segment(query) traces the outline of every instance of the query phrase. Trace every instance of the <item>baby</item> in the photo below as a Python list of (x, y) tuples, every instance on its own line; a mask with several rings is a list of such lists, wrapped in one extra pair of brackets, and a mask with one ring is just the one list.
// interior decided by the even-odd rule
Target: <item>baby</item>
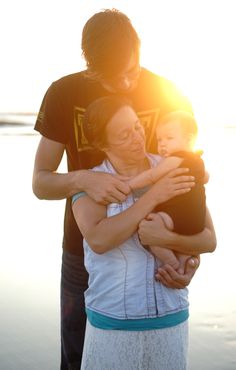
[[(182, 167), (189, 168), (189, 174), (195, 177), (195, 187), (189, 192), (183, 195), (178, 196), (166, 202), (161, 204), (154, 210), (162, 220), (167, 228), (179, 234), (189, 235), (199, 233), (204, 229), (206, 208), (204, 184), (208, 181), (208, 176), (205, 172), (204, 163), (199, 154), (194, 152), (193, 149), (197, 135), (197, 125), (193, 116), (187, 112), (181, 111), (175, 111), (164, 116), (158, 124), (156, 131), (157, 145), (158, 152), (161, 157), (161, 160), (157, 167), (148, 170), (129, 180), (129, 184), (132, 190), (141, 189), (154, 183), (169, 171), (178, 167)], [(184, 274), (185, 263), (189, 256), (173, 252), (172, 250), (156, 246), (150, 246), (152, 253), (164, 264), (169, 264), (180, 273)]]

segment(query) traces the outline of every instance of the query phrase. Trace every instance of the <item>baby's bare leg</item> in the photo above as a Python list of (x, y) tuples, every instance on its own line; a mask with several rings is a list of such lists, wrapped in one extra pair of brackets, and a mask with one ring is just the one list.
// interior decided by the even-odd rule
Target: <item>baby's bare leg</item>
[(184, 274), (185, 270), (185, 267), (187, 260), (192, 256), (188, 255), (187, 255), (176, 253), (176, 257), (177, 257), (179, 262), (179, 266), (177, 270), (178, 273), (183, 274)]
[[(164, 248), (157, 246), (151, 246), (150, 249), (155, 256), (163, 263), (161, 264), (167, 264), (171, 265), (176, 271), (179, 268), (180, 264), (175, 254), (172, 250)], [(174, 225), (172, 220), (170, 216), (167, 214), (163, 212), (158, 212), (158, 214), (157, 214), (163, 222), (166, 227), (170, 230), (173, 230)]]

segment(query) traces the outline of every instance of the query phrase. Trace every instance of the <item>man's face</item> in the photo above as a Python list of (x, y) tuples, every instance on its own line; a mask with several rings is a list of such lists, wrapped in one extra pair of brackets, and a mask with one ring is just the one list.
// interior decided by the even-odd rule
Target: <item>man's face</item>
[(102, 84), (108, 91), (116, 93), (122, 93), (131, 91), (136, 87), (139, 77), (140, 73), (140, 69), (139, 60), (138, 56), (134, 54), (133, 53), (126, 65), (121, 72), (117, 75), (111, 78), (102, 80), (101, 82)]

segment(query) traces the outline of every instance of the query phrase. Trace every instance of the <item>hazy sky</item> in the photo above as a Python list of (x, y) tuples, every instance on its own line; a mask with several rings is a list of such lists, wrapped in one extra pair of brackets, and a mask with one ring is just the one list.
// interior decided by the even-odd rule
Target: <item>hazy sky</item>
[(124, 12), (130, 17), (141, 38), (142, 44), (141, 52), (143, 65), (154, 71), (174, 81), (190, 98), (198, 114), (206, 119), (219, 123), (236, 124), (236, 111), (234, 107), (236, 76), (235, 67), (236, 63), (235, 40), (236, 30), (234, 6), (235, 0), (158, 0), (138, 2), (131, 1), (87, 0), (7, 0), (1, 6), (1, 20), (0, 25), (1, 45), (0, 92), (0, 112), (13, 111), (37, 111), (46, 90), (52, 81), (66, 74), (72, 73), (82, 69), (84, 65), (81, 55), (80, 45), (82, 28), (87, 19), (93, 14), (103, 8), (115, 7)]

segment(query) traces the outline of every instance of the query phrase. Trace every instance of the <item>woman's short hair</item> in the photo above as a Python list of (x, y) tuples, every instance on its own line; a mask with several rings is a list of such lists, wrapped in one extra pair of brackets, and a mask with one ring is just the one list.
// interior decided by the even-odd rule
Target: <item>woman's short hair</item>
[(127, 106), (132, 106), (129, 100), (125, 98), (117, 96), (105, 96), (97, 99), (90, 104), (87, 108), (84, 115), (83, 130), (89, 144), (98, 149), (102, 149), (106, 144), (106, 127), (109, 122), (112, 118), (122, 107)]
[(106, 9), (93, 15), (86, 23), (83, 29), (82, 36), (82, 41), (81, 45), (82, 49), (82, 53), (86, 61), (88, 73), (93, 77), (100, 76), (108, 79), (120, 73), (133, 53), (138, 57), (139, 55), (140, 41), (136, 31), (132, 25), (130, 19), (123, 13), (115, 9)]

